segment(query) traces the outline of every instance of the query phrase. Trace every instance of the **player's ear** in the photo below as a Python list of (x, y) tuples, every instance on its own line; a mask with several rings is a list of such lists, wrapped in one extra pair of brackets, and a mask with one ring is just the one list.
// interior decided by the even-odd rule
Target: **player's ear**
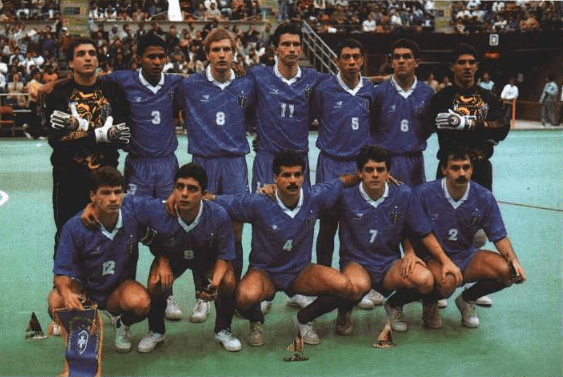
[(94, 203), (95, 196), (95, 192), (91, 190), (89, 192), (89, 197), (91, 202)]

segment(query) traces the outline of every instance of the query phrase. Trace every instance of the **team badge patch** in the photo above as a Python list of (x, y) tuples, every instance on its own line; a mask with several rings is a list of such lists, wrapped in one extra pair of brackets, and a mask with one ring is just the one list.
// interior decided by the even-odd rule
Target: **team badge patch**
[(248, 98), (244, 91), (243, 90), (239, 96), (238, 95), (237, 101), (237, 105), (242, 108), (244, 108), (247, 106), (248, 102)]
[(480, 221), (482, 217), (482, 215), (478, 208), (476, 208), (470, 215), (469, 221), (471, 225), (476, 225), (481, 222)]
[(308, 84), (304, 90), (304, 94), (307, 101), (310, 101), (312, 94), (312, 89)]
[(389, 219), (395, 226), (400, 216), (400, 212), (399, 211), (398, 206), (395, 206), (393, 210), (389, 213)]

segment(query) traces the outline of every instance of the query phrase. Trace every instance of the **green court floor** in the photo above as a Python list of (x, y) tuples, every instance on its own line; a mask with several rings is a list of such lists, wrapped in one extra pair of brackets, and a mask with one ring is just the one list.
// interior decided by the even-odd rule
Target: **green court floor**
[[(117, 354), (113, 348), (114, 333), (110, 323), (106, 322), (103, 371), (108, 376), (450, 376), (562, 376), (562, 330), (563, 132), (556, 130), (537, 131), (514, 131), (497, 147), (493, 159), (495, 183), (494, 188), (512, 242), (528, 275), (528, 281), (493, 295), (493, 307), (478, 309), (482, 325), (477, 329), (467, 329), (460, 325), (460, 315), (451, 299), (448, 308), (441, 310), (445, 326), (437, 331), (422, 327), (420, 304), (414, 303), (404, 309), (410, 325), (408, 333), (394, 333), (396, 348), (387, 350), (373, 349), (374, 337), (386, 320), (381, 306), (371, 311), (355, 310), (353, 316), (355, 327), (354, 336), (342, 337), (334, 333), (335, 312), (330, 313), (317, 321), (316, 327), (321, 337), (321, 345), (305, 347), (306, 362), (286, 363), (282, 358), (291, 355), (286, 349), (296, 331), (290, 323), (297, 310), (286, 305), (287, 297), (281, 293), (277, 295), (272, 309), (266, 317), (266, 344), (258, 349), (246, 345), (248, 322), (235, 316), (232, 332), (244, 342), (242, 352), (230, 353), (213, 341), (214, 308), (209, 319), (204, 324), (193, 324), (186, 320), (195, 301), (191, 274), (185, 274), (175, 285), (175, 295), (186, 319), (176, 322), (167, 322), (167, 340), (151, 354), (141, 355), (134, 350), (128, 354)], [(53, 376), (62, 370), (63, 348), (62, 338), (54, 337), (39, 341), (24, 341), (24, 334), (31, 312), (35, 311), (44, 328), (48, 325), (46, 297), (52, 286), (52, 263), (54, 226), (51, 202), (52, 180), (49, 158), (51, 150), (46, 141), (2, 138), (0, 145), (0, 376)], [(437, 164), (435, 156), (437, 142), (434, 135), (425, 154), (428, 178), (433, 177)], [(142, 247), (139, 265), (139, 280), (145, 283), (152, 256)], [(132, 326), (134, 348), (147, 331), (147, 321)], [(185, 136), (180, 136), (180, 146), (177, 152), (180, 163), (189, 162)], [(310, 134), (311, 166), (314, 171), (318, 151), (314, 148), (315, 134)], [(249, 253), (250, 229), (247, 225), (244, 242), (245, 254)]]

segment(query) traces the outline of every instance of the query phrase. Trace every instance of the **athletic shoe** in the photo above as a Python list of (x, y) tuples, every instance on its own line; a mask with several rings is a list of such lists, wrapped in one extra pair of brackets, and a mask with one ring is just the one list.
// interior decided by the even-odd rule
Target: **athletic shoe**
[(249, 333), (248, 342), (251, 346), (262, 346), (264, 343), (265, 337), (264, 330), (261, 323), (258, 321), (254, 322), (249, 322), (250, 329)]
[(301, 294), (296, 294), (288, 299), (287, 304), (289, 306), (297, 307), (302, 309), (304, 308), (313, 302), (316, 298), (315, 297), (300, 295)]
[(189, 318), (191, 322), (196, 323), (200, 323), (205, 322), (210, 311), (211, 302), (202, 299), (198, 299), (195, 305), (194, 306), (193, 313)]
[(159, 343), (165, 340), (165, 334), (155, 333), (157, 332), (150, 331), (149, 334), (142, 338), (138, 345), (138, 352), (144, 353), (148, 353), (153, 351)]
[(390, 320), (391, 325), (392, 329), (398, 332), (406, 332), (408, 329), (407, 323), (401, 320), (403, 312), (402, 313), (402, 308), (393, 307), (386, 302), (384, 306)]
[(456, 298), (455, 302), (462, 316), (462, 324), (469, 328), (477, 328), (479, 325), (479, 319), (476, 312), (475, 307), (475, 302), (470, 302), (463, 300), (462, 295), (460, 295)]
[(362, 300), (356, 305), (360, 308), (366, 310), (370, 310), (374, 308), (374, 306), (384, 305), (383, 304), (385, 301), (385, 297), (378, 292), (372, 289), (362, 298)]
[(260, 303), (260, 309), (263, 315), (267, 314), (269, 311), (272, 305), (272, 301), (265, 300)]
[(106, 310), (104, 310), (102, 311), (107, 318), (110, 319), (112, 325), (115, 326), (117, 322), (120, 317), (119, 315), (114, 315), (108, 311)]
[(442, 325), (442, 320), (440, 315), (438, 311), (439, 303), (436, 301), (431, 302), (427, 302), (423, 301), (423, 315), (422, 317), (424, 325), (429, 328), (436, 329), (440, 328)]
[(357, 305), (360, 309), (368, 310), (372, 310), (375, 306), (373, 301), (369, 299), (369, 293), (365, 295), (364, 295), (361, 300)]
[(310, 345), (316, 345), (320, 343), (320, 340), (318, 336), (313, 327), (313, 321), (306, 324), (301, 324), (298, 320), (296, 314), (293, 319), (293, 323), (297, 328), (303, 338), (303, 342)]
[(487, 296), (482, 296), (475, 301), (475, 304), (481, 306), (488, 307), (492, 306), (493, 301), (492, 300), (492, 299)]
[(130, 327), (123, 324), (119, 318), (115, 327), (115, 345), (117, 352), (131, 352), (131, 342)]
[(55, 336), (61, 336), (62, 332), (62, 329), (60, 325), (53, 321), (52, 321), (50, 325), (50, 326), (52, 330), (52, 335)]
[(343, 315), (340, 311), (338, 311), (338, 315), (336, 321), (336, 333), (340, 335), (346, 336), (351, 334), (353, 330), (353, 325), (351, 320), (351, 316), (352, 312), (351, 311), (345, 312), (347, 313)]
[(437, 301), (437, 307), (440, 309), (446, 308), (448, 305), (448, 299), (444, 298)]
[(179, 308), (175, 303), (174, 296), (170, 295), (167, 299), (167, 306), (165, 311), (165, 315), (167, 319), (172, 320), (180, 320), (182, 317), (182, 312)]
[(226, 350), (232, 352), (241, 351), (241, 342), (235, 337), (234, 337), (229, 329), (225, 329), (215, 334), (215, 338), (216, 342), (221, 343)]

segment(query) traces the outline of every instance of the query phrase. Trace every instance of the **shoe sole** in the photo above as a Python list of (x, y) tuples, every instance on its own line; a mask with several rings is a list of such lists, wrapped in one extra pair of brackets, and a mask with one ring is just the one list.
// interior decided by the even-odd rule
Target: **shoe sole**
[(475, 325), (471, 325), (465, 324), (467, 323), (462, 320), (461, 322), (463, 326), (467, 328), (474, 329), (479, 327), (479, 324)]
[(302, 308), (299, 304), (294, 302), (288, 301), (287, 304), (287, 306), (299, 308)]
[(255, 347), (259, 347), (264, 345), (265, 341), (260, 342), (256, 342), (254, 343), (249, 340), (248, 343), (251, 346)]
[(320, 339), (309, 339), (303, 338), (303, 342), (306, 344), (311, 345), (316, 345), (320, 344)]
[(115, 347), (116, 352), (121, 353), (127, 353), (131, 352), (132, 348), (133, 347), (125, 348), (120, 348), (116, 346)]
[(225, 346), (220, 340), (216, 339), (215, 338), (215, 342), (221, 344), (222, 347), (226, 350), (230, 352), (236, 352), (241, 351), (242, 346), (236, 349), (230, 349)]
[(439, 325), (433, 325), (425, 323), (424, 322), (424, 326), (427, 328), (432, 329), (438, 329), (442, 327), (442, 326), (441, 322)]
[(195, 323), (202, 323), (206, 321), (207, 320), (207, 316), (206, 318), (201, 318), (203, 319), (195, 318), (195, 319), (191, 317), (189, 318), (190, 322)]
[(370, 310), (374, 309), (375, 305), (375, 304), (371, 306), (367, 305), (363, 305), (362, 303), (362, 305), (358, 304), (358, 308), (365, 310)]
[(181, 315), (177, 317), (178, 316), (173, 316), (165, 315), (165, 318), (172, 321), (178, 321), (182, 319), (182, 315)]
[(154, 351), (160, 344), (164, 343), (164, 339), (160, 340), (162, 341), (157, 342), (153, 348), (146, 350), (142, 350), (138, 348), (137, 349), (138, 352), (141, 353), (150, 353)]

